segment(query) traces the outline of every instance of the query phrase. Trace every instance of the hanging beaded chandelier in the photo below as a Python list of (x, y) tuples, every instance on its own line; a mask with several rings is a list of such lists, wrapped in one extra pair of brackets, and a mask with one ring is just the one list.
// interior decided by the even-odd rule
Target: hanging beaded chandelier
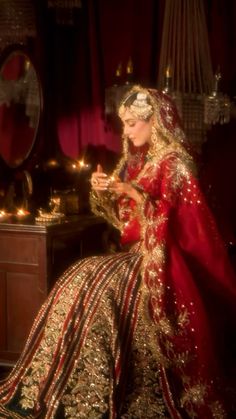
[(214, 75), (212, 69), (204, 5), (202, 0), (165, 0), (165, 9), (158, 79), (158, 87), (173, 97), (183, 121), (185, 130), (190, 139), (199, 147), (206, 138), (206, 131), (209, 126), (216, 123), (225, 123), (229, 122), (230, 116), (230, 100), (228, 96), (222, 94), (219, 89), (219, 83), (221, 76), (219, 71)]

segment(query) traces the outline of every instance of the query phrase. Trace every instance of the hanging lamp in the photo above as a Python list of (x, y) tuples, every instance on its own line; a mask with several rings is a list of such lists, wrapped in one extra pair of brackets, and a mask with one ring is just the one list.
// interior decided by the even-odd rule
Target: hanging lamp
[(214, 75), (213, 73), (208, 38), (208, 34), (205, 15), (204, 4), (202, 0), (165, 0), (165, 6), (160, 58), (158, 78), (158, 87), (173, 97), (183, 121), (184, 126), (186, 133), (192, 142), (200, 149), (202, 142), (205, 142), (207, 128), (211, 125), (217, 123), (225, 123), (229, 122), (230, 116), (230, 100), (228, 96), (221, 93), (219, 87), (219, 82), (221, 78), (219, 71)]

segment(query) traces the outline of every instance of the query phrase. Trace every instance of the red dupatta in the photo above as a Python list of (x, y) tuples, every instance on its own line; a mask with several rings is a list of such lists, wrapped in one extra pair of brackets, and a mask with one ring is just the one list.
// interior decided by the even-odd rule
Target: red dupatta
[(142, 273), (143, 277), (143, 298), (144, 310), (153, 324), (153, 344), (159, 364), (164, 395), (173, 418), (186, 417), (204, 419), (230, 417), (236, 387), (234, 378), (235, 374), (236, 361), (233, 349), (236, 335), (236, 279), (225, 248), (212, 215), (199, 188), (192, 159), (190, 152), (191, 148), (181, 127), (180, 120), (173, 102), (165, 94), (152, 90), (142, 90), (150, 94), (157, 124), (157, 130), (160, 134), (156, 144), (152, 144), (142, 165), (137, 165), (137, 171), (130, 170), (130, 145), (126, 139), (125, 153), (114, 174), (126, 173), (127, 177), (143, 195), (143, 201), (135, 214), (135, 206), (129, 198), (121, 197), (119, 202), (122, 209), (121, 218), (123, 222), (122, 239), (124, 243), (138, 239), (141, 231), (143, 259)]

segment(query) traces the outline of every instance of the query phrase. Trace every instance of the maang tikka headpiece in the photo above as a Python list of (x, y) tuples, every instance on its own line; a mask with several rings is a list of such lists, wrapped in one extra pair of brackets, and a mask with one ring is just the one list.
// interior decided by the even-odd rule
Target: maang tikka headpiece
[(149, 104), (147, 100), (148, 96), (147, 93), (143, 92), (138, 92), (136, 98), (130, 106), (126, 105), (129, 99), (130, 98), (134, 95), (133, 91), (129, 96), (128, 95), (122, 103), (119, 109), (119, 115), (122, 119), (122, 115), (124, 112), (126, 107), (128, 107), (130, 111), (134, 116), (135, 118), (140, 119), (147, 120), (153, 113), (153, 107)]

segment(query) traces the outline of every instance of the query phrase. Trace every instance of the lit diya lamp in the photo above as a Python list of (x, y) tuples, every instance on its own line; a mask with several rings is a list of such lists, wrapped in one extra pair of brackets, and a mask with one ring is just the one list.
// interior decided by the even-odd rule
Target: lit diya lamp
[(9, 214), (3, 209), (1, 210), (0, 211), (0, 222), (3, 221), (5, 221), (8, 217)]
[(81, 171), (82, 170), (86, 170), (90, 169), (91, 165), (87, 163), (82, 159), (72, 163), (72, 169), (75, 170)]
[(16, 212), (15, 216), (19, 219), (21, 219), (25, 217), (31, 213), (23, 208), (20, 208), (16, 210)]

